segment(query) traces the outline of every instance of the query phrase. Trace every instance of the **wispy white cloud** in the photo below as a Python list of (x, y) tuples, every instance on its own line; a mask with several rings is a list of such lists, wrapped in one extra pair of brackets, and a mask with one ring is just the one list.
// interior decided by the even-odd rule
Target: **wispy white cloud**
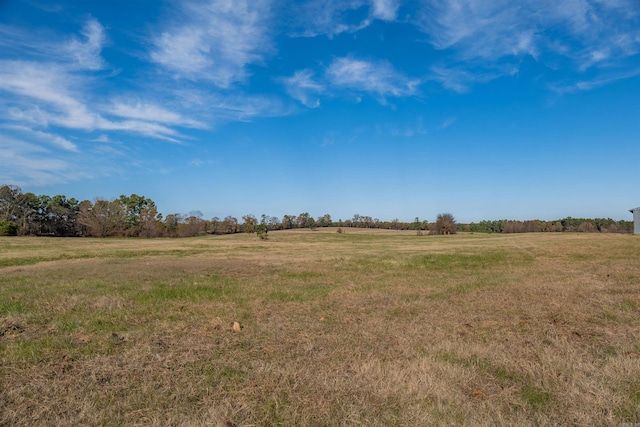
[(102, 133), (97, 137), (89, 140), (89, 141), (97, 144), (93, 144), (92, 150), (97, 153), (101, 156), (103, 155), (115, 157), (123, 157), (129, 154), (129, 158), (132, 159), (132, 149), (120, 141), (113, 139), (106, 134)]
[(562, 2), (551, 0), (525, 0), (516, 2), (505, 0), (498, 0), (478, 2), (473, 0), (443, 0), (424, 4), (416, 15), (415, 24), (429, 36), (430, 43), (436, 48), (450, 53), (437, 67), (466, 69), (471, 80), (465, 80), (459, 74), (457, 82), (451, 83), (451, 79), (443, 79), (444, 86), (458, 91), (469, 86), (477, 70), (483, 68), (485, 74), (503, 74), (510, 71), (510, 67), (504, 67), (507, 62), (517, 68), (522, 57), (529, 56), (543, 63), (553, 63), (562, 58), (578, 71), (585, 71), (592, 68), (619, 66), (629, 58), (640, 52), (640, 8), (635, 0), (604, 1), (600, 0), (569, 0)]
[(525, 2), (511, 2), (507, 0), (500, 0), (481, 2), (470, 0), (449, 0), (430, 3), (422, 10), (416, 23), (420, 28), (430, 36), (430, 42), (438, 49), (445, 49), (454, 48), (461, 59), (466, 60), (477, 59), (492, 60), (511, 55), (535, 54), (535, 50), (532, 44), (533, 32), (536, 26), (529, 26), (530, 14)]
[(296, 10), (289, 13), (295, 18), (294, 29), (294, 35), (305, 37), (314, 37), (320, 35), (326, 35), (330, 37), (346, 32), (353, 32), (368, 26), (368, 21), (364, 20), (360, 20), (356, 22), (346, 22), (345, 14), (352, 11), (359, 9), (366, 5), (365, 0), (307, 0), (291, 6)]
[(306, 69), (302, 70), (296, 71), (293, 76), (287, 78), (283, 78), (282, 81), (288, 94), (295, 99), (299, 101), (304, 105), (311, 108), (315, 108), (320, 106), (320, 101), (317, 95), (323, 92), (325, 88), (322, 84), (316, 82), (313, 77), (313, 71)]
[(3, 166), (0, 170), (0, 182), (9, 182), (19, 185), (48, 185), (58, 183), (64, 183), (73, 178), (79, 172), (71, 167), (70, 163), (58, 158), (52, 158), (48, 150), (41, 147), (21, 140), (0, 135), (0, 156), (3, 160)]
[(171, 111), (181, 111), (181, 117), (192, 116), (195, 123), (189, 127), (214, 129), (219, 125), (232, 121), (249, 121), (257, 117), (273, 117), (290, 115), (295, 110), (282, 102), (282, 97), (265, 94), (250, 94), (240, 89), (219, 91), (206, 87), (202, 88), (201, 85), (191, 85), (190, 87), (171, 90), (169, 93), (173, 99)]
[(420, 81), (416, 79), (412, 79), (397, 71), (394, 68), (390, 63), (383, 61), (368, 61), (357, 59), (350, 57), (335, 58), (326, 71), (326, 75), (328, 80), (332, 85), (357, 91), (372, 93), (383, 99), (387, 97), (401, 97), (415, 94)]
[[(106, 147), (98, 147), (80, 152), (65, 150), (59, 150), (50, 145), (44, 146), (35, 142), (33, 137), (26, 134), (24, 138), (14, 134), (9, 135), (2, 131), (0, 135), (0, 158), (2, 162), (0, 169), (0, 182), (9, 183), (21, 186), (42, 186), (66, 183), (81, 180), (86, 180), (108, 176), (118, 173), (122, 160), (122, 152), (115, 150), (110, 150)], [(118, 158), (118, 162), (113, 161)]]
[(85, 24), (81, 32), (85, 40), (74, 38), (66, 44), (65, 48), (66, 54), (76, 62), (79, 67), (90, 70), (98, 70), (104, 68), (106, 64), (100, 54), (106, 39), (102, 25), (96, 20), (91, 18)]
[(372, 0), (371, 12), (371, 16), (376, 19), (387, 21), (394, 21), (397, 17), (398, 9), (400, 5), (398, 0)]
[[(82, 99), (81, 90), (86, 83), (81, 77), (71, 73), (61, 66), (49, 64), (44, 68), (41, 63), (18, 61), (0, 61), (0, 91), (14, 95), (6, 98), (4, 104), (8, 107), (5, 118), (17, 123), (27, 123), (45, 128), (51, 126), (90, 131), (99, 130), (122, 131), (141, 134), (149, 137), (178, 142), (182, 135), (177, 131), (161, 122), (166, 119), (168, 125), (197, 127), (200, 123), (190, 119), (183, 119), (178, 115), (159, 108), (141, 104), (140, 108), (120, 104), (104, 111), (94, 110), (86, 100)], [(105, 117), (106, 113), (129, 119), (127, 120), (115, 120)], [(152, 113), (158, 113), (157, 117), (152, 120)]]
[(207, 159), (195, 158), (188, 162), (189, 165), (197, 167), (201, 167), (207, 165), (212, 165), (217, 164), (220, 162), (219, 161), (211, 159)]
[(131, 120), (115, 121), (104, 119), (101, 117), (95, 122), (96, 126), (91, 130), (103, 130), (120, 131), (140, 134), (152, 138), (160, 139), (172, 142), (179, 143), (184, 139), (183, 135), (175, 129), (156, 123), (137, 120)]
[(78, 148), (77, 145), (65, 138), (54, 134), (32, 129), (30, 127), (18, 125), (3, 125), (0, 127), (22, 133), (34, 138), (40, 140), (67, 151), (78, 152)]
[(418, 117), (414, 120), (406, 123), (384, 123), (375, 125), (376, 132), (384, 136), (401, 137), (406, 137), (408, 138), (418, 136), (422, 136), (428, 134), (429, 132), (424, 125), (422, 117)]
[(456, 122), (457, 118), (455, 117), (450, 117), (446, 119), (443, 122), (438, 125), (438, 129), (442, 130), (446, 129), (451, 126)]
[(398, 10), (400, 6), (400, 0), (307, 0), (307, 1), (293, 3), (295, 22), (295, 28), (294, 35), (306, 37), (313, 37), (321, 35), (325, 35), (331, 38), (343, 33), (354, 33), (370, 26), (374, 20), (393, 21), (397, 19)]
[(201, 128), (207, 127), (203, 122), (185, 117), (179, 113), (169, 110), (157, 105), (149, 103), (144, 103), (139, 100), (120, 100), (115, 102), (105, 110), (115, 116), (131, 119), (160, 123), (167, 125), (176, 125), (184, 127)]
[(272, 117), (285, 116), (291, 114), (291, 109), (286, 106), (277, 98), (267, 96), (251, 95), (240, 93), (224, 96), (214, 94), (207, 97), (208, 101), (208, 108), (213, 120), (217, 122), (238, 121), (248, 121), (256, 117)]
[(468, 70), (462, 67), (455, 67), (447, 68), (443, 66), (432, 66), (430, 72), (429, 80), (439, 82), (445, 88), (460, 93), (465, 93), (471, 90), (471, 86), (475, 84), (488, 82), (497, 78), (503, 75), (512, 75), (518, 70), (512, 67), (509, 71), (505, 69), (488, 71), (486, 70)]
[(24, 61), (28, 59), (53, 63), (59, 66), (64, 66), (72, 70), (100, 70), (106, 68), (107, 64), (100, 54), (106, 42), (106, 35), (103, 27), (95, 18), (89, 18), (79, 32), (79, 36), (75, 34), (63, 41), (59, 34), (43, 29), (32, 30), (10, 25), (0, 24), (0, 46), (5, 53), (15, 53)]
[(111, 140), (108, 135), (104, 134), (102, 134), (97, 137), (98, 138), (93, 139), (94, 142), (105, 143), (111, 143)]
[(155, 47), (150, 56), (151, 60), (173, 73), (176, 77), (197, 80), (207, 80), (222, 88), (226, 88), (236, 82), (244, 80), (247, 76), (247, 65), (261, 62), (270, 45), (268, 34), (268, 21), (270, 14), (270, 2), (263, 0), (211, 0), (206, 3), (186, 1), (181, 4), (180, 11), (183, 17), (178, 23), (172, 22), (153, 42)]
[(44, 34), (21, 27), (4, 24), (0, 24), (0, 46), (5, 54), (16, 54), (22, 57), (29, 56), (36, 56), (45, 57), (49, 55), (54, 51), (55, 45), (50, 39), (52, 34)]
[(600, 87), (622, 80), (639, 76), (640, 74), (640, 68), (633, 69), (623, 72), (617, 72), (605, 74), (591, 79), (586, 79), (575, 82), (555, 82), (550, 84), (549, 87), (555, 92), (559, 94), (575, 93), (578, 92), (591, 90)]
[(289, 95), (307, 107), (315, 108), (320, 106), (320, 95), (337, 96), (344, 92), (355, 93), (360, 97), (361, 93), (372, 95), (385, 105), (388, 97), (405, 97), (415, 95), (421, 80), (411, 78), (398, 71), (388, 61), (376, 61), (359, 59), (349, 56), (334, 59), (325, 69), (323, 74), (316, 79), (312, 70), (306, 69), (296, 71), (293, 76), (280, 79)]
[[(195, 78), (205, 76), (209, 68), (213, 67), (213, 60), (209, 56), (210, 50), (209, 46), (204, 43), (205, 34), (202, 30), (186, 27), (180, 29), (174, 30), (173, 33), (165, 32), (155, 41), (157, 49), (151, 53), (152, 60), (174, 72), (181, 77)], [(224, 85), (228, 84), (228, 75), (216, 76)]]
[(0, 62), (0, 90), (14, 95), (8, 102), (12, 101), (13, 113), (14, 118), (21, 117), (25, 120), (45, 126), (51, 123), (67, 127), (87, 129), (93, 128), (96, 117), (88, 111), (87, 107), (70, 92), (72, 87), (78, 88), (82, 85), (81, 78), (69, 73), (61, 66), (54, 64), (44, 64), (36, 62), (4, 60)]

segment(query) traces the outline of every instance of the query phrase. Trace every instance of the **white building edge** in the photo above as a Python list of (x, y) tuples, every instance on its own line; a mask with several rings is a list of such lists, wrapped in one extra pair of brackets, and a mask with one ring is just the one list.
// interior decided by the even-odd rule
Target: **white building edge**
[(634, 221), (634, 226), (633, 233), (636, 234), (640, 234), (640, 207), (635, 207), (637, 208), (630, 209), (630, 211), (633, 215)]

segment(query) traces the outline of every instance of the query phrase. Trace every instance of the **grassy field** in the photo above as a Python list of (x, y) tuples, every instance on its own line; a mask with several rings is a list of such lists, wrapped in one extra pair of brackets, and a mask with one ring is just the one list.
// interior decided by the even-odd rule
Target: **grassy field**
[(248, 235), (218, 236), (187, 239), (94, 239), (0, 238), (0, 425), (102, 425), (267, 426), (614, 425), (640, 422), (640, 237), (631, 235), (547, 233), (543, 234), (426, 236), (390, 231), (367, 232), (348, 229), (345, 235), (332, 230), (272, 232), (267, 242)]

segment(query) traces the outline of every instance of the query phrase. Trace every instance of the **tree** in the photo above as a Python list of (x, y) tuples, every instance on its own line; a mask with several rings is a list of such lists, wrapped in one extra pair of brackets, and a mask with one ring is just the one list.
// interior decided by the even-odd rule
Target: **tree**
[(331, 214), (326, 214), (321, 217), (318, 218), (317, 223), (320, 227), (330, 227), (332, 224)]
[(212, 234), (217, 234), (221, 221), (217, 216), (212, 218), (209, 222), (209, 227), (208, 232)]
[(171, 237), (175, 237), (176, 234), (178, 229), (178, 226), (181, 221), (181, 215), (179, 214), (168, 214), (165, 219), (164, 222), (165, 228)]
[(201, 218), (202, 214), (198, 211), (191, 211), (188, 217), (184, 218), (178, 225), (178, 237), (193, 237), (205, 234), (206, 232), (206, 221)]
[(29, 217), (34, 213), (34, 202), (38, 199), (35, 195), (31, 193), (24, 194), (19, 186), (8, 185), (3, 185), (0, 189), (0, 218), (18, 225), (18, 234), (28, 234), (29, 227), (28, 226)]
[(79, 211), (79, 202), (74, 198), (67, 199), (65, 195), (56, 195), (49, 199), (44, 207), (46, 210), (45, 218), (47, 227), (49, 232), (57, 236), (73, 236), (78, 234), (76, 222)]
[(306, 219), (304, 226), (306, 228), (308, 228), (312, 230), (315, 230), (316, 226), (316, 222), (314, 218), (310, 216)]
[(243, 222), (242, 229), (244, 233), (254, 233), (256, 229), (257, 221), (256, 217), (252, 214), (248, 214), (248, 215), (243, 216)]
[(284, 215), (282, 221), (282, 228), (285, 229), (290, 229), (295, 227), (296, 221), (296, 217), (293, 215)]
[(278, 217), (272, 216), (269, 218), (268, 224), (269, 230), (279, 230), (281, 225), (279, 220)]
[(140, 231), (140, 222), (142, 210), (146, 208), (156, 208), (155, 203), (151, 199), (135, 194), (131, 194), (130, 196), (120, 195), (119, 201), (123, 207), (125, 214), (125, 226), (127, 230), (127, 234), (134, 236), (138, 235)]
[(297, 228), (303, 228), (307, 227), (308, 221), (310, 218), (310, 214), (306, 212), (299, 214), (296, 220), (296, 224)]
[(112, 236), (122, 231), (125, 225), (125, 211), (119, 200), (114, 200), (110, 201), (102, 199), (97, 199), (93, 204), (89, 201), (85, 201), (80, 204), (80, 212), (78, 217), (78, 221), (82, 226), (86, 227), (87, 234), (97, 237), (105, 237)]
[(232, 234), (237, 232), (238, 230), (238, 219), (232, 216), (227, 216), (222, 222), (222, 229), (224, 233), (228, 234)]
[(415, 218), (412, 224), (412, 229), (415, 230), (420, 230), (422, 224), (419, 218), (420, 217), (415, 217)]
[(23, 209), (22, 191), (19, 187), (10, 185), (3, 185), (0, 189), (0, 219), (15, 222), (20, 219)]
[(456, 234), (457, 230), (457, 225), (455, 220), (452, 214), (448, 213), (440, 214), (437, 217), (436, 223), (430, 227), (430, 234), (443, 235)]
[(596, 232), (598, 231), (595, 225), (592, 223), (588, 221), (583, 221), (578, 227), (577, 231), (582, 232)]
[(143, 209), (140, 213), (140, 224), (139, 222), (140, 230), (140, 235), (141, 235), (147, 238), (157, 237), (162, 235), (162, 215), (157, 212), (155, 206), (148, 206)]

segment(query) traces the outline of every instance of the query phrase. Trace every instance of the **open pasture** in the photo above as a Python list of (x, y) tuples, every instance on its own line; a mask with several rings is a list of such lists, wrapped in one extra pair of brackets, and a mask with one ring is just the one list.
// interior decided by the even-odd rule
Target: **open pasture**
[(464, 234), (452, 236), (418, 236), (407, 232), (346, 230), (346, 235), (329, 230), (270, 232), (268, 242), (251, 235), (211, 236), (189, 239), (94, 239), (0, 238), (0, 425), (369, 426), (490, 425), (612, 425), (640, 422), (640, 237), (627, 235), (554, 233), (511, 235)]

